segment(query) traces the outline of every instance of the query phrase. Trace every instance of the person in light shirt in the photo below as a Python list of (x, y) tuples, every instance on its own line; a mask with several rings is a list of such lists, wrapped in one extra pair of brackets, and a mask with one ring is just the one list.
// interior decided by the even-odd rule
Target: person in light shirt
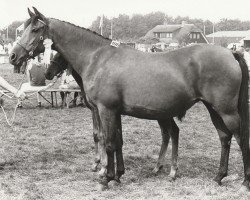
[[(28, 82), (22, 84), (20, 90), (24, 92), (32, 92), (44, 90), (45, 90), (53, 85), (51, 84), (53, 83), (46, 85), (45, 79), (46, 80), (45, 76), (46, 68), (44, 63), (43, 62), (43, 54), (39, 54), (34, 60), (30, 60), (27, 66), (26, 73)], [(37, 100), (38, 102), (37, 107), (41, 107), (41, 102), (39, 93), (37, 93)], [(22, 107), (22, 103), (21, 101), (19, 107)]]
[[(69, 68), (65, 70), (62, 76), (61, 86), (60, 84), (59, 89), (80, 89), (80, 87), (79, 86), (75, 80), (72, 75), (72, 68)], [(65, 95), (66, 95), (69, 93), (61, 92), (60, 93), (62, 100), (62, 105), (61, 105), (63, 108), (66, 102), (65, 101)], [(76, 101), (78, 96), (78, 92), (76, 92), (74, 93), (73, 106), (76, 106)], [(83, 105), (83, 100), (81, 96), (79, 105)]]

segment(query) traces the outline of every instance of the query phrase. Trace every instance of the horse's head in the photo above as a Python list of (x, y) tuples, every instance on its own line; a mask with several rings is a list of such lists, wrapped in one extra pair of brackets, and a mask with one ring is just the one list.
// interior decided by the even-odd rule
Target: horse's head
[(11, 51), (9, 59), (11, 64), (19, 66), (26, 60), (32, 58), (36, 56), (40, 53), (44, 52), (45, 49), (43, 43), (44, 39), (47, 37), (48, 21), (37, 9), (33, 7), (35, 13), (32, 13), (28, 8), (28, 12), (30, 16), (30, 19), (26, 21), (24, 33), (23, 33), (21, 38), (20, 39)]
[(45, 75), (46, 79), (51, 80), (55, 77), (53, 76), (58, 76), (60, 74), (68, 67), (68, 63), (61, 54), (57, 53), (51, 61), (49, 66), (46, 71)]

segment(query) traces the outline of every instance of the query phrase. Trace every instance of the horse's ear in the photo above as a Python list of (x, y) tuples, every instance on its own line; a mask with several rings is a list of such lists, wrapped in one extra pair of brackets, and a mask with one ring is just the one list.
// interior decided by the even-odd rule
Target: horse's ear
[(32, 13), (28, 7), (28, 12), (31, 18), (35, 16), (35, 14), (33, 12)]
[(34, 7), (33, 8), (33, 9), (35, 13), (36, 16), (40, 19), (44, 21), (46, 21), (46, 17), (42, 14)]

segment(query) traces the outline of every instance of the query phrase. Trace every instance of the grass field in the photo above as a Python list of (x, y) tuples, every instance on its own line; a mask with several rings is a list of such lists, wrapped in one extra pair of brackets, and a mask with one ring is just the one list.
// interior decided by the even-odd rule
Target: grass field
[[(176, 121), (180, 129), (179, 164), (179, 175), (175, 182), (169, 182), (167, 176), (170, 170), (171, 143), (168, 151), (164, 170), (155, 176), (152, 171), (156, 163), (161, 143), (161, 135), (157, 122), (138, 119), (125, 116), (122, 119), (124, 144), (123, 148), (126, 172), (121, 179), (122, 183), (119, 185), (111, 184), (110, 189), (102, 192), (98, 191), (96, 185), (97, 174), (90, 170), (94, 155), (94, 145), (92, 135), (92, 124), (90, 111), (81, 107), (67, 109), (53, 108), (46, 102), (42, 102), (43, 108), (36, 108), (36, 98), (32, 97), (24, 102), (24, 108), (17, 110), (16, 117), (13, 127), (9, 127), (6, 122), (2, 111), (0, 111), (0, 200), (32, 200), (43, 199), (47, 200), (118, 199), (186, 199), (190, 200), (199, 199), (227, 200), (250, 199), (250, 193), (243, 193), (237, 192), (243, 180), (243, 167), (241, 153), (234, 139), (232, 143), (229, 166), (229, 176), (223, 179), (223, 186), (216, 185), (213, 181), (219, 167), (220, 149), (220, 142), (216, 131), (212, 124), (208, 113), (202, 104), (197, 104), (187, 112), (185, 119), (181, 122)], [(11, 65), (0, 65), (0, 74), (17, 88), (24, 75), (13, 74)], [(6, 113), (11, 117), (16, 103), (16, 99), (8, 99), (4, 97)]]

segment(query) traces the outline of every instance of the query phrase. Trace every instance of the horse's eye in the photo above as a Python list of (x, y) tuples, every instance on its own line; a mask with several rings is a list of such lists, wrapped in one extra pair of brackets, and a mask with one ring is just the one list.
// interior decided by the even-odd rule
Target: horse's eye
[(36, 32), (40, 29), (37, 28), (33, 28), (32, 31), (33, 32), (35, 33)]

